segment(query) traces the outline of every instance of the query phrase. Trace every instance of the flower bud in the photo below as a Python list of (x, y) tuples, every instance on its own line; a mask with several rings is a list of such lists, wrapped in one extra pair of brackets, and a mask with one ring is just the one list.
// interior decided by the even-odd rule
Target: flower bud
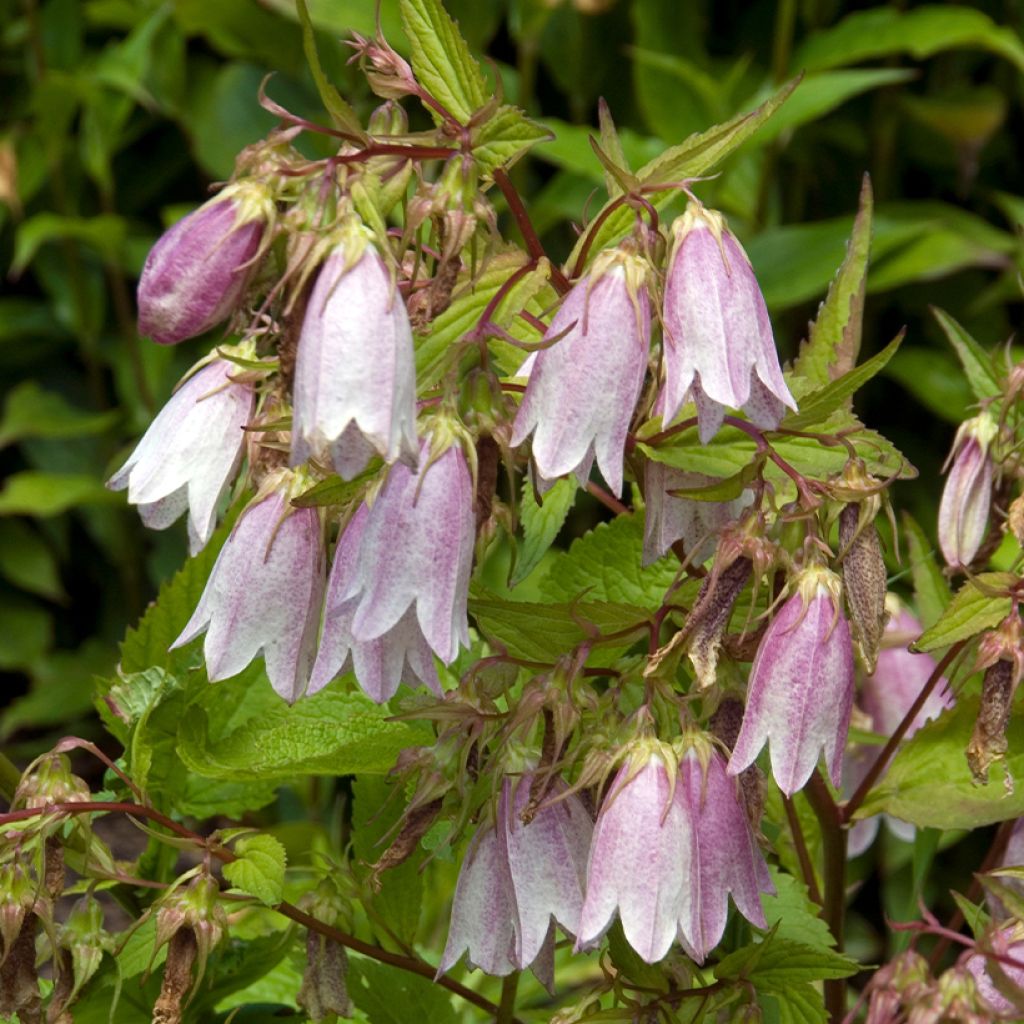
[[(963, 959), (962, 966), (974, 980), (980, 1000), (988, 1011), (1004, 1020), (1019, 1020), (1024, 1012), (1024, 969), (997, 957), (1020, 962), (1024, 961), (1024, 935), (1020, 925), (992, 931), (990, 938), (991, 953), (996, 955), (988, 955), (980, 949)], [(1010, 992), (1016, 997), (1011, 1001)]]
[(727, 408), (744, 410), (755, 425), (767, 430), (778, 426), (786, 405), (795, 410), (797, 406), (782, 376), (766, 304), (745, 252), (728, 228), (721, 214), (692, 201), (672, 226), (673, 246), (666, 279), (664, 307), (664, 357), (666, 369), (664, 423), (672, 421), (685, 401), (691, 400), (696, 403), (700, 440), (706, 445), (719, 429)]
[(797, 593), (788, 599), (766, 630), (752, 665), (743, 724), (728, 766), (730, 774), (738, 774), (755, 760), (765, 742), (770, 742), (772, 772), (781, 790), (789, 796), (805, 785), (823, 751), (833, 784), (840, 784), (843, 756), (852, 708), (855, 678), (851, 632), (840, 606), (841, 583), (837, 575), (820, 566), (810, 566), (797, 579)]
[(997, 433), (997, 424), (987, 412), (960, 425), (947, 464), (950, 469), (940, 503), (938, 523), (939, 544), (948, 565), (954, 569), (970, 565), (977, 553), (987, 532), (993, 486), (994, 470), (989, 448)]
[(533, 458), (542, 481), (551, 481), (572, 471), (585, 486), (595, 457), (605, 480), (616, 495), (621, 494), (626, 436), (646, 372), (651, 328), (649, 299), (646, 284), (646, 264), (638, 257), (620, 250), (607, 250), (595, 260), (592, 270), (566, 294), (545, 335), (551, 346), (538, 351), (513, 429), (511, 444), (518, 447), (533, 433)]
[(113, 939), (104, 932), (104, 921), (102, 907), (93, 896), (85, 896), (75, 902), (60, 930), (59, 937), (61, 946), (70, 951), (72, 964), (73, 983), (66, 1000), (69, 1004), (99, 968), (104, 952), (111, 948)]
[(266, 186), (252, 180), (232, 185), (172, 226), (156, 243), (145, 261), (138, 288), (138, 332), (166, 346), (201, 334), (227, 319), (240, 303), (254, 275), (263, 238), (275, 215), (274, 203)]

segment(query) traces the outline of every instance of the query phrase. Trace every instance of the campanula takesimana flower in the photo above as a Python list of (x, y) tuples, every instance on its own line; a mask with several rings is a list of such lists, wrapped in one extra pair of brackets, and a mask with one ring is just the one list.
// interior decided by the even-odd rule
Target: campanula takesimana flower
[(939, 507), (938, 534), (941, 549), (948, 565), (953, 568), (969, 565), (976, 555), (987, 532), (993, 485), (994, 468), (989, 449), (997, 431), (997, 425), (988, 413), (983, 413), (959, 427), (947, 464), (949, 470)]

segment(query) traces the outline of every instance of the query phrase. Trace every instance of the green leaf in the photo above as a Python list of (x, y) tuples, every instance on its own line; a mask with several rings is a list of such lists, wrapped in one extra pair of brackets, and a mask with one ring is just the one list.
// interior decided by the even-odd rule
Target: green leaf
[(958, 425), (970, 415), (969, 408), (975, 401), (970, 385), (951, 354), (930, 347), (904, 345), (884, 370), (885, 375), (896, 382), (926, 408), (929, 413), (948, 423)]
[(810, 329), (808, 339), (802, 346), (794, 366), (794, 373), (821, 388), (853, 368), (860, 347), (864, 299), (872, 229), (873, 199), (869, 176), (864, 175), (858, 209), (844, 260), (830, 286), (826, 298), (819, 308), (817, 317)]
[(934, 546), (929, 542), (920, 526), (909, 513), (904, 511), (902, 515), (903, 534), (908, 546), (908, 557), (918, 613), (921, 621), (926, 629), (935, 624), (951, 601), (952, 595), (948, 581), (936, 559)]
[(849, 406), (849, 399), (866, 383), (880, 372), (896, 352), (903, 340), (905, 331), (901, 331), (886, 347), (864, 362), (837, 377), (829, 383), (799, 398), (798, 402), (799, 408), (798, 412), (787, 415), (782, 425), (785, 429), (800, 430), (825, 420), (836, 410)]
[(411, 44), (411, 63), (418, 82), (461, 123), (466, 125), (472, 116), (488, 99), (489, 91), (478, 64), (459, 32), (456, 24), (438, 0), (400, 0), (402, 23)]
[(123, 218), (110, 214), (104, 214), (89, 218), (64, 216), (47, 211), (37, 214), (23, 221), (17, 231), (14, 255), (11, 264), (11, 274), (18, 275), (31, 263), (41, 246), (53, 241), (69, 239), (81, 242), (95, 249), (105, 261), (120, 265), (127, 233), (127, 225)]
[(778, 1024), (825, 1024), (829, 1020), (821, 992), (809, 982), (786, 987), (785, 991), (759, 992), (758, 998), (768, 1011), (765, 1015), (766, 1022), (774, 1020), (770, 1015), (773, 1010)]
[(999, 395), (1001, 390), (992, 368), (992, 361), (985, 351), (955, 319), (941, 309), (933, 306), (931, 310), (959, 358), (975, 398), (979, 401)]
[[(336, 775), (362, 773), (385, 773), (392, 768), (401, 749), (432, 743), (434, 735), (426, 725), (389, 721), (389, 712), (358, 693), (345, 693), (336, 685), (290, 706), (277, 702), (272, 710), (251, 719), (227, 734), (212, 739), (207, 711), (195, 704), (182, 717), (178, 733), (179, 756), (190, 769), (208, 778), (243, 781), (256, 776), (263, 780), (290, 779), (303, 775)], [(230, 681), (219, 686), (230, 687)]]
[(498, 167), (509, 167), (531, 147), (537, 143), (551, 138), (551, 131), (530, 119), (517, 107), (505, 105), (498, 108), (473, 134), (473, 156), (481, 170), (486, 174)]
[(795, 54), (793, 66), (812, 70), (846, 65), (907, 52), (916, 59), (924, 59), (944, 50), (966, 48), (987, 50), (1005, 58), (1024, 71), (1024, 44), (1014, 30), (997, 26), (986, 13), (965, 6), (924, 5), (905, 11), (888, 5), (851, 14), (834, 27), (811, 35)]
[(267, 834), (244, 835), (234, 845), (232, 849), (238, 859), (224, 865), (222, 870), (225, 877), (235, 888), (255, 897), (268, 906), (274, 906), (282, 902), (286, 860), (285, 847), (275, 838)]
[(421, 976), (362, 957), (353, 956), (349, 958), (348, 992), (355, 1005), (366, 1014), (370, 1024), (408, 1024), (413, 1021), (428, 1021), (432, 1024), (458, 1024), (459, 1020), (444, 989)]
[(335, 126), (360, 138), (364, 135), (362, 127), (357, 116), (351, 107), (341, 96), (337, 89), (327, 77), (321, 65), (314, 32), (307, 5), (306, 0), (295, 0), (297, 12), (302, 30), (303, 48), (309, 68), (321, 99), (330, 114)]
[(374, 459), (371, 468), (349, 481), (345, 481), (337, 474), (332, 474), (292, 499), (291, 504), (299, 508), (339, 505), (347, 505), (365, 492), (368, 482), (377, 476), (381, 467), (380, 460)]
[(11, 518), (0, 522), (0, 575), (21, 589), (53, 601), (63, 601), (66, 596), (60, 579), (57, 558), (47, 543), (32, 526), (20, 519)]
[(789, 939), (809, 946), (830, 948), (835, 946), (835, 940), (815, 903), (810, 899), (806, 885), (791, 875), (770, 866), (769, 871), (776, 891), (774, 895), (762, 893), (761, 900), (768, 926), (775, 929), (774, 934), (779, 939)]
[(885, 812), (920, 827), (943, 829), (970, 829), (1021, 816), (1024, 812), (1024, 718), (1018, 714), (1011, 715), (1007, 731), (1008, 752), (1004, 763), (1008, 784), (995, 771), (986, 785), (977, 785), (973, 779), (964, 754), (972, 734), (980, 703), (978, 696), (960, 696), (955, 707), (920, 729), (901, 748), (880, 782), (871, 792), (855, 816), (859, 818)]
[(520, 517), (524, 534), (524, 541), (517, 549), (514, 570), (508, 583), (512, 588), (527, 578), (541, 561), (561, 529), (577, 495), (577, 484), (574, 477), (560, 478), (542, 498), (543, 504), (538, 505), (534, 492), (529, 480), (524, 477), (520, 510)]
[(37, 604), (13, 594), (0, 593), (0, 669), (27, 669), (41, 657), (53, 643), (53, 624), (50, 614)]
[[(536, 152), (537, 158), (581, 176), (596, 184), (605, 182), (606, 173), (590, 145), (593, 129), (554, 118), (546, 117), (542, 122), (551, 134), (545, 145)], [(618, 138), (625, 156), (624, 165), (632, 166), (648, 162), (663, 150), (663, 145), (658, 139), (641, 135), (627, 128), (618, 129)]]
[(123, 499), (105, 488), (97, 478), (83, 474), (62, 474), (28, 470), (8, 476), (5, 488), (0, 492), (0, 515), (25, 515), (45, 518), (58, 515), (70, 509), (85, 505), (117, 505), (122, 503)]
[(79, 437), (102, 433), (110, 428), (119, 418), (118, 412), (90, 413), (70, 406), (58, 393), (44, 391), (35, 381), (28, 380), (9, 390), (0, 425), (0, 448), (24, 438), (42, 438), (55, 439)]
[(687, 498), (698, 501), (721, 502), (731, 501), (739, 497), (763, 469), (764, 458), (758, 455), (752, 462), (732, 476), (699, 486), (673, 488), (668, 492), (674, 496)]
[(774, 992), (785, 991), (791, 986), (818, 980), (848, 977), (861, 969), (856, 961), (830, 949), (771, 936), (764, 941), (744, 947), (724, 957), (714, 968), (716, 978), (723, 980), (742, 980), (753, 984), (758, 988)]
[(980, 574), (964, 584), (943, 611), (937, 622), (924, 632), (912, 648), (919, 652), (933, 651), (970, 638), (997, 625), (1010, 613), (1011, 600), (1010, 596), (992, 596), (990, 590), (1006, 590), (1017, 582), (1014, 574), (1007, 572), (991, 572)]

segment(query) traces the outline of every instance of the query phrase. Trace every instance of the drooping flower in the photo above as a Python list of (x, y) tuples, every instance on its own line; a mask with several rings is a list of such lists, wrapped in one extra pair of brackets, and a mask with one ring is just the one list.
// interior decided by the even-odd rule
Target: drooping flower
[(292, 703), (305, 693), (314, 659), (325, 574), (322, 528), (316, 508), (295, 508), (289, 504), (295, 482), (290, 473), (280, 472), (268, 478), (261, 491), (242, 514), (218, 556), (195, 611), (179, 637), (172, 643), (172, 649), (186, 644), (205, 632), (204, 653), (209, 680), (216, 681), (236, 675), (262, 652), (273, 690)]
[(586, 863), (593, 827), (589, 814), (574, 794), (549, 802), (564, 793), (564, 785), (557, 781), (532, 819), (526, 824), (521, 816), (530, 799), (532, 775), (528, 773), (517, 781), (504, 778), (495, 824), (482, 827), (473, 838), (463, 863), (455, 892), (449, 938), (437, 973), (445, 973), (467, 950), (470, 963), (488, 973), (501, 976), (536, 964), (555, 922), (574, 935), (582, 908)]
[(390, 463), (400, 458), (414, 466), (417, 452), (414, 360), (412, 332), (406, 307), (382, 258), (361, 227), (349, 227), (320, 270), (307, 305), (298, 344), (293, 392), (292, 463), (296, 465), (312, 457), (328, 461), (345, 480), (360, 474), (374, 452)]
[(993, 485), (994, 470), (989, 450), (997, 431), (997, 424), (987, 412), (962, 424), (957, 433), (947, 464), (950, 468), (939, 507), (938, 534), (941, 549), (948, 565), (953, 568), (969, 565), (976, 555), (987, 532)]
[(781, 790), (789, 796), (805, 785), (823, 751), (833, 784), (840, 785), (843, 755), (851, 714), (855, 680), (851, 632), (840, 606), (841, 581), (834, 573), (818, 565), (804, 569), (797, 582), (797, 593), (790, 597), (769, 625), (759, 647), (752, 666), (743, 723), (729, 763), (729, 773), (736, 776), (753, 762), (765, 743), (769, 742), (772, 772)]
[(358, 642), (352, 635), (352, 620), (359, 600), (358, 596), (345, 599), (344, 594), (354, 574), (370, 511), (363, 503), (353, 515), (338, 541), (327, 589), (322, 635), (308, 690), (309, 694), (316, 693), (338, 675), (352, 668), (362, 690), (377, 703), (384, 703), (393, 696), (401, 681), (412, 687), (424, 684), (439, 695), (441, 690), (431, 651), (411, 605), (391, 629), (374, 640)]
[[(891, 595), (886, 602), (890, 613), (875, 671), (863, 680), (858, 704), (867, 718), (867, 724), (871, 731), (887, 737), (894, 733), (934, 670), (937, 662), (928, 654), (911, 652), (908, 647), (922, 632), (921, 623)], [(862, 748), (854, 747), (844, 761), (843, 790), (851, 796), (882, 749), (876, 745)], [(943, 678), (933, 690), (906, 732), (907, 740), (927, 722), (938, 717), (943, 710), (954, 705), (947, 681)], [(873, 842), (879, 828), (879, 816), (874, 816), (853, 822), (848, 839), (848, 856), (853, 857), (863, 853)], [(897, 837), (906, 841), (913, 840), (914, 826), (888, 815), (883, 815), (887, 825)]]
[[(358, 600), (351, 614), (351, 637), (361, 644), (381, 638), (403, 623), (412, 631), (412, 614), (426, 644), (446, 664), (452, 662), (461, 646), (469, 645), (467, 602), (475, 536), (473, 480), (461, 445), (442, 438), (438, 427), (423, 441), (416, 473), (400, 462), (392, 466), (379, 496), (370, 508), (348, 585), (335, 599), (344, 602)], [(414, 651), (415, 643), (409, 638), (406, 651)]]
[(745, 252), (727, 227), (721, 214), (692, 201), (672, 226), (673, 244), (666, 281), (663, 317), (664, 330), (665, 392), (664, 423), (674, 418), (685, 401), (692, 400), (696, 404), (700, 439), (706, 445), (719, 429), (727, 408), (744, 410), (755, 425), (767, 430), (778, 426), (786, 405), (795, 410), (797, 406), (782, 376), (766, 304)]
[(697, 866), (692, 828), (681, 800), (676, 795), (679, 788), (674, 754), (658, 745), (642, 741), (634, 748), (618, 772), (600, 810), (594, 830), (588, 866), (586, 894), (577, 939), (577, 948), (592, 944), (605, 933), (618, 913), (627, 941), (646, 962), (653, 964), (665, 956), (680, 930), (680, 922), (691, 920)]
[[(1018, 965), (1024, 964), (1024, 927), (1019, 924), (993, 931), (990, 937), (991, 952), (997, 956), (976, 952), (964, 957), (961, 964), (974, 979), (978, 993), (986, 1008), (994, 1015), (993, 1019), (1019, 1021), (1024, 1010), (1024, 967)], [(993, 975), (999, 971), (1001, 985), (1018, 989), (1018, 998), (1013, 1002), (997, 985)]]
[(196, 554), (207, 543), (215, 528), (218, 505), (240, 466), (244, 447), (244, 427), (252, 415), (255, 395), (251, 385), (231, 379), (237, 369), (225, 359), (213, 359), (188, 376), (159, 413), (121, 469), (106, 483), (113, 491), (128, 489), (128, 502), (138, 506), (143, 522), (151, 529), (166, 529), (187, 510), (191, 554)]
[(573, 471), (584, 485), (595, 458), (605, 480), (616, 495), (621, 494), (626, 436), (646, 372), (651, 328), (645, 264), (641, 258), (621, 250), (607, 250), (596, 259), (590, 272), (565, 296), (544, 337), (554, 343), (538, 352), (530, 369), (526, 392), (515, 420), (511, 444), (517, 447), (533, 433), (533, 456), (540, 478), (549, 481)]
[[(1002, 855), (999, 860), (998, 868), (1024, 868), (1024, 817), (1015, 820)], [(1002, 921), (1014, 916), (1004, 905), (1001, 899), (990, 890), (986, 889), (985, 898), (991, 916), (997, 921)], [(997, 880), (1003, 886), (1008, 888), (1019, 896), (1024, 896), (1024, 878), (1007, 875), (1000, 875)]]
[(260, 183), (243, 181), (229, 186), (212, 199), (173, 225), (156, 243), (145, 261), (138, 288), (138, 332), (162, 345), (173, 344), (198, 335), (226, 320), (240, 303), (254, 275), (267, 227), (274, 219), (275, 207), (269, 192)]

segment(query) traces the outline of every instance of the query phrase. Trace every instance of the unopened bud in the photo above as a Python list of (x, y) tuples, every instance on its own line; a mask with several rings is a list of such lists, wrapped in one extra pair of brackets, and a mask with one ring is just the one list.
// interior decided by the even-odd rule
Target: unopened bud
[(41, 808), (54, 804), (89, 800), (91, 793), (89, 787), (82, 779), (72, 773), (69, 759), (65, 754), (49, 753), (39, 758), (25, 772), (15, 792), (12, 807)]
[(990, 414), (984, 413), (960, 426), (947, 465), (952, 464), (943, 492), (939, 512), (938, 531), (940, 546), (948, 565), (953, 569), (970, 565), (978, 552), (987, 531), (993, 486), (994, 469), (989, 449), (998, 429)]
[(368, 130), (371, 135), (378, 136), (384, 136), (399, 135), (407, 133), (409, 128), (408, 114), (400, 104), (389, 99), (378, 107), (371, 113), (368, 123)]
[(310, 929), (307, 934), (307, 963), (297, 1001), (315, 1023), (336, 1016), (349, 1018), (354, 1010), (348, 994), (346, 980), (348, 965), (346, 952), (341, 944)]
[(17, 863), (0, 864), (0, 939), (2, 943), (0, 950), (0, 963), (9, 954), (20, 932), (26, 915), (35, 904), (35, 885), (21, 865)]
[(860, 504), (849, 503), (841, 510), (839, 521), (839, 540), (842, 557), (844, 587), (849, 611), (854, 650), (867, 673), (874, 673), (886, 620), (885, 602), (887, 590), (887, 574), (877, 530), (872, 522), (860, 523)]

